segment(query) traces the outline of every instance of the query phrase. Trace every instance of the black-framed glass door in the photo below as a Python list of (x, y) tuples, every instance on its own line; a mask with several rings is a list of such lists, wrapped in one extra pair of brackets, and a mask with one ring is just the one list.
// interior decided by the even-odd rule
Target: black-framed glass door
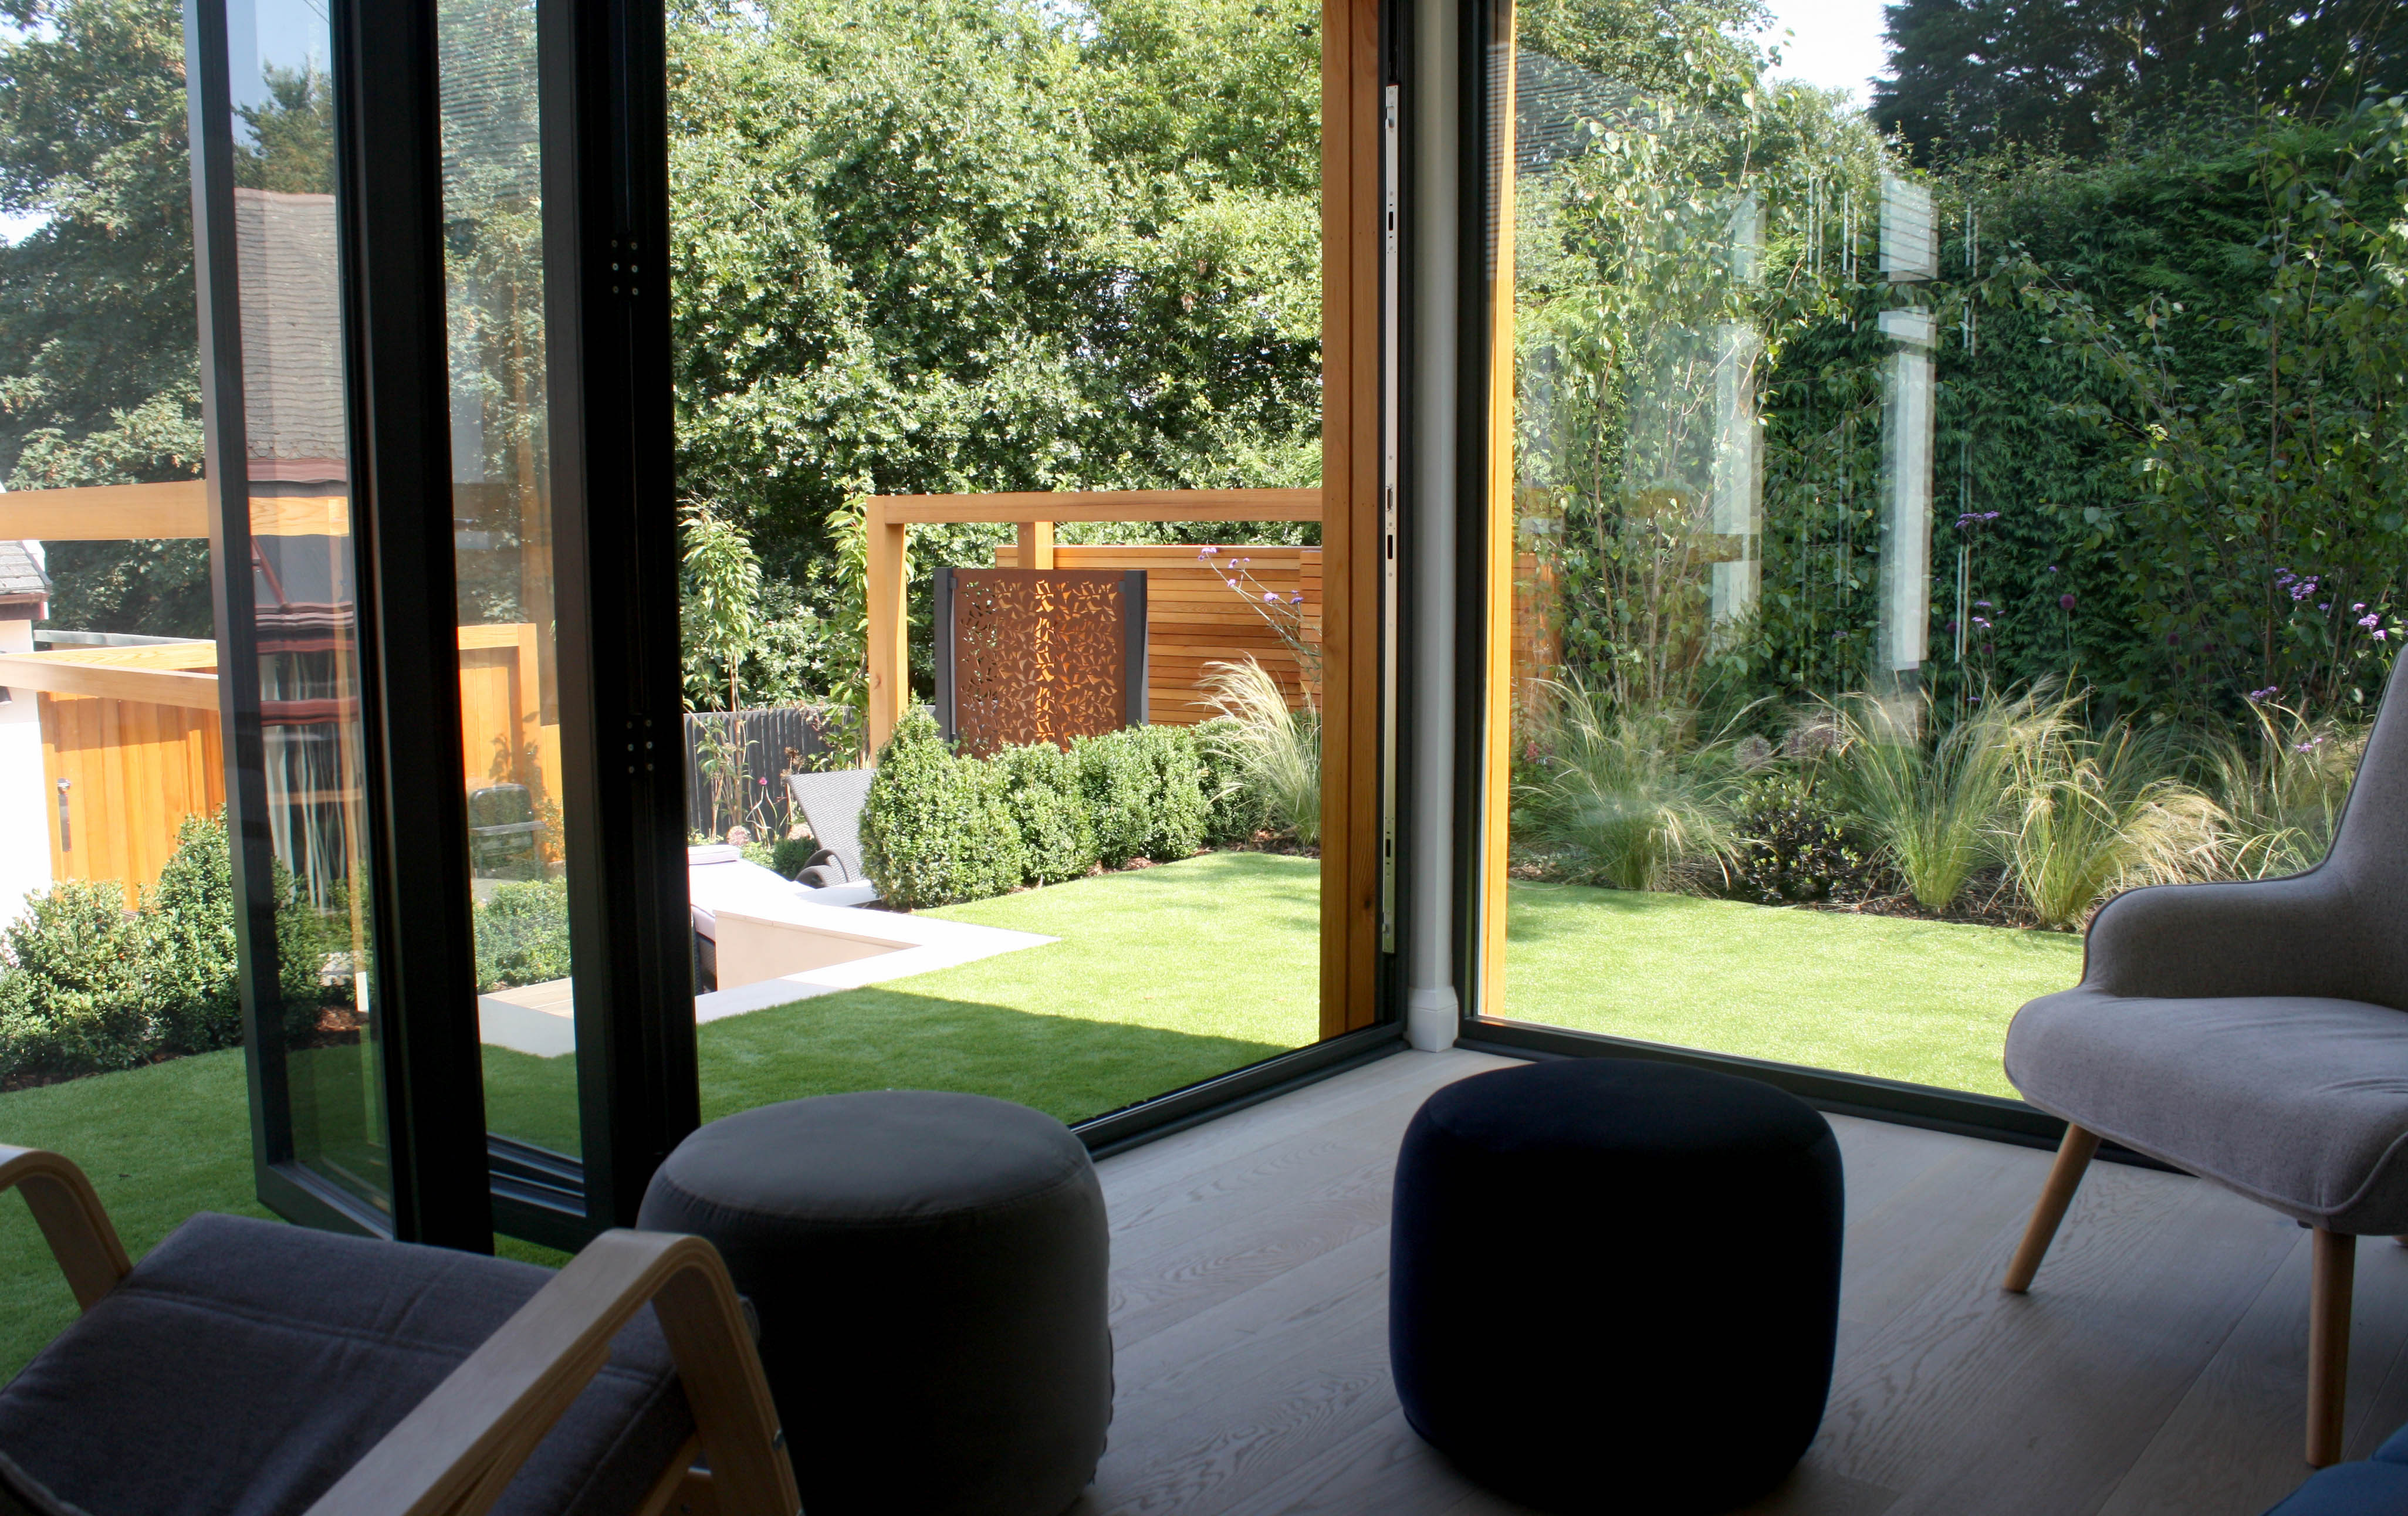
[[(651, 862), (681, 859), (680, 771), (656, 785), (647, 723), (673, 726), (677, 696), (676, 570), (669, 548), (666, 300), (626, 280), (580, 279), (583, 259), (628, 265), (666, 219), (660, 189), (659, 18), (614, 7), (538, 7), (493, 0), (318, 7), (302, 0), (193, 0), (186, 12), (222, 705), (259, 1193), (294, 1220), (481, 1249), (498, 1230), (565, 1247), (629, 1217), (654, 1164), (695, 1121), (682, 873)], [(659, 543), (647, 542), (639, 502), (657, 504)]]

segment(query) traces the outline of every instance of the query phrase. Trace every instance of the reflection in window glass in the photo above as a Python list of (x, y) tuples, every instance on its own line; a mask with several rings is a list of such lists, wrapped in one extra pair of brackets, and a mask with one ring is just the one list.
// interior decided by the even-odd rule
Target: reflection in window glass
[(546, 402), (543, 255), (536, 7), (525, 0), (448, 0), (439, 12), (455, 557), (459, 592), (461, 706), (478, 951), (477, 975), (489, 1128), (499, 1137), (574, 1155), (580, 1147), (565, 852), (559, 791), (561, 744)]
[(229, 7), (235, 177), (233, 203), (243, 366), (241, 393), (251, 537), (251, 615), (276, 925), (275, 943), (295, 1160), (360, 1200), (383, 1209), (389, 1197), (365, 880), (364, 784), (354, 545), (351, 533), (334, 121), (327, 24), (316, 9), (261, 2)]
[(2126, 36), (2127, 11), (2076, 6), (2066, 24), (2119, 45), (2090, 50), (2007, 31), (1971, 45), (1935, 8), (1907, 4), (1854, 36), (1820, 7), (1794, 7), (1800, 38), (1726, 33), (1704, 5), (1661, 36), (1623, 36), (1557, 7), (1528, 10), (1494, 105), (1511, 224), (1513, 579), (1512, 877), (1503, 1016), (2000, 1094), (2000, 1041), (2014, 1008), (2079, 977), (2079, 929), (2105, 898), (2139, 883), (2286, 873), (2320, 859), (2401, 634), (2396, 373), (2408, 353), (2408, 321), (2378, 273), (2401, 252), (2398, 18), (2325, 8), (2263, 36), (2240, 23), (2185, 31), (2170, 13)]

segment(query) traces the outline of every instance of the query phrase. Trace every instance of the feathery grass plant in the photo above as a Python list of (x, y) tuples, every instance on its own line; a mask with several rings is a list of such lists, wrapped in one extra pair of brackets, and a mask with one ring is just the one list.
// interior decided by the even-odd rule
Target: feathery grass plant
[(1918, 698), (1892, 700), (1859, 693), (1828, 704), (1841, 737), (1839, 752), (1842, 788), (1869, 839), (1879, 846), (1919, 906), (1943, 912), (1960, 897), (1974, 871), (1997, 858), (1999, 822), (2009, 808), (2018, 756), (2065, 726), (2065, 704), (2037, 690), (2014, 698), (1994, 696), (1931, 740), (1924, 735), (1936, 725), (1937, 712), (1928, 693)]
[(2219, 826), (2225, 814), (2208, 796), (2172, 776), (2175, 756), (2166, 742), (2120, 722), (2094, 739), (2061, 724), (2015, 753), (2014, 782), (2016, 808), (2000, 834), (2012, 880), (2042, 926), (2076, 927), (2103, 898), (2127, 888), (2213, 877), (2219, 872)]
[(1553, 709), (1544, 724), (1534, 778), (1516, 786), (1516, 835), (1568, 854), (1584, 879), (1627, 890), (1669, 890), (1694, 881), (1709, 865), (1725, 872), (1740, 846), (1735, 821), (1738, 799), (1720, 740), (1698, 743), (1684, 740), (1690, 724), (1686, 712), (1632, 709), (1616, 704), (1610, 694), (1572, 683), (1547, 683)]
[(2230, 875), (2249, 880), (2300, 873), (2321, 862), (2329, 851), (2367, 737), (2367, 729), (2328, 718), (2311, 720), (2303, 713), (2268, 700), (2251, 706), (2258, 728), (2253, 742), (2221, 736), (2206, 739), (2200, 757), (2208, 782), (2224, 813), (2224, 866)]
[(1306, 847), (1318, 846), (1321, 822), (1321, 725), (1308, 689), (1306, 709), (1293, 709), (1276, 679), (1252, 654), (1240, 661), (1209, 663), (1204, 684), (1211, 705), (1228, 721), (1205, 735), (1239, 775), (1238, 782), (1252, 793), (1268, 824)]

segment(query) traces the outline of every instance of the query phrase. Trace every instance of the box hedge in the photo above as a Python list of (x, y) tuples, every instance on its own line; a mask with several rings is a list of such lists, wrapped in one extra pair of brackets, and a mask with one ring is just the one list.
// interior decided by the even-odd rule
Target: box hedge
[(886, 902), (910, 909), (998, 895), (1019, 886), (1028, 875), (1028, 854), (1008, 796), (1004, 771), (993, 765), (955, 755), (942, 739), (932, 718), (916, 710), (902, 722), (879, 754), (878, 769), (863, 809), (861, 829), (864, 867)]

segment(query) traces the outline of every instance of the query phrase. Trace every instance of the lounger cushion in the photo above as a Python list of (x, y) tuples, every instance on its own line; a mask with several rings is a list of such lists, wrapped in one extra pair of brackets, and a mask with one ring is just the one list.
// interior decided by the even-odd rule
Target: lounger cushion
[[(552, 1276), (532, 1266), (433, 1248), (394, 1244), (207, 1213), (194, 1218), (156, 1247), (122, 1283), (0, 1390), (0, 1449), (56, 1496), (95, 1512), (174, 1516), (247, 1516), (303, 1512)], [(618, 1337), (610, 1361), (523, 1466), (494, 1509), (516, 1516), (623, 1516), (637, 1507), (695, 1426), (654, 1317), (647, 1309)]]
[(2087, 986), (2033, 1001), (2018, 1013), (2006, 1038), (2005, 1069), (2029, 1102), (2124, 1145), (2204, 1177), (2308, 1223), (2355, 1235), (2408, 1233), (2408, 1013), (2353, 1000), (2288, 996), (2218, 999), (2118, 996)]

